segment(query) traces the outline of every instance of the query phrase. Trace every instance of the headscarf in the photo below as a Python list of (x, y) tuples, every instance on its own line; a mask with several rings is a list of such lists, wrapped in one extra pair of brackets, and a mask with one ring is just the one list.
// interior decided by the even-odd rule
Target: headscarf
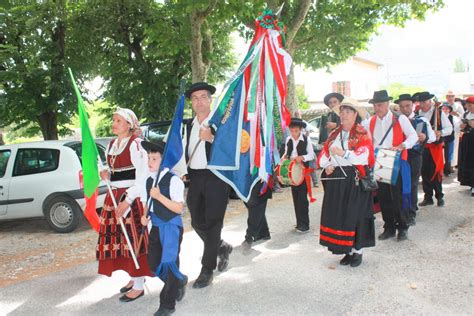
[(141, 133), (140, 124), (137, 117), (133, 111), (129, 109), (125, 108), (117, 107), (116, 111), (112, 114), (117, 114), (124, 118), (131, 126), (132, 131), (135, 135), (140, 136)]

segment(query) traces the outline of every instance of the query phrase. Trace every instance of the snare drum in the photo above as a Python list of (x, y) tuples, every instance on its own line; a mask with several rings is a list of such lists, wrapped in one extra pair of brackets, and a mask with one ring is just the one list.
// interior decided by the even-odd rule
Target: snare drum
[(295, 161), (297, 160), (283, 160), (277, 167), (275, 171), (279, 182), (283, 185), (287, 185), (298, 186), (302, 184), (304, 180), (304, 165)]
[(393, 185), (396, 185), (399, 173), (400, 168), (401, 152), (388, 149), (375, 149), (375, 159), (374, 174), (376, 181)]

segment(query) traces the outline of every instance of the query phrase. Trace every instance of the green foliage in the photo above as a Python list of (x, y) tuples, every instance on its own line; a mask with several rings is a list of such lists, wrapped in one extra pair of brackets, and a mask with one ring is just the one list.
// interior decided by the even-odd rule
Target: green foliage
[(306, 94), (305, 93), (304, 86), (296, 86), (296, 92), (297, 104), (299, 109), (305, 110), (310, 108), (310, 104), (306, 101), (308, 101), (308, 98)]
[(0, 47), (0, 80), (2, 84), (0, 92), (0, 126), (6, 126), (14, 123), (15, 129), (24, 131), (24, 135), (34, 135), (41, 131), (45, 139), (54, 139), (61, 135), (66, 135), (71, 131), (65, 126), (69, 121), (75, 110), (75, 99), (70, 88), (70, 83), (65, 71), (66, 63), (72, 67), (79, 65), (76, 75), (81, 78), (87, 72), (89, 63), (75, 53), (85, 45), (70, 37), (68, 32), (76, 27), (71, 18), (74, 12), (75, 6), (71, 6), (66, 0), (55, 2), (27, 2), (31, 4), (13, 6), (7, 10), (0, 8), (1, 26)]
[(467, 72), (469, 67), (465, 64), (461, 58), (458, 58), (455, 60), (453, 72), (456, 73), (462, 73)]
[(422, 87), (416, 86), (409, 86), (399, 83), (393, 83), (388, 86), (381, 88), (387, 90), (390, 96), (391, 96), (396, 100), (400, 94), (408, 93), (412, 95), (417, 92), (424, 91), (426, 91), (426, 89)]

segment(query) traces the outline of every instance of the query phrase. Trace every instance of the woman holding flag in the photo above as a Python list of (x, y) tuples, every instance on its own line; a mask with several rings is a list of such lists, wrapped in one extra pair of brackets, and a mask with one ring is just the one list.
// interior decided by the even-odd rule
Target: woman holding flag
[[(142, 243), (139, 242), (141, 227), (140, 220), (144, 212), (142, 202), (146, 202), (146, 195), (144, 184), (148, 174), (147, 154), (141, 145), (139, 121), (132, 110), (121, 108), (117, 108), (113, 115), (112, 129), (117, 138), (112, 140), (106, 149), (108, 170), (102, 170), (100, 174), (103, 180), (110, 180), (112, 189), (106, 196), (100, 218), (99, 238), (96, 253), (99, 264), (98, 273), (110, 276), (114, 270), (122, 270), (128, 273), (131, 278), (127, 285), (120, 289), (120, 293), (126, 293), (120, 297), (120, 301), (130, 302), (144, 295), (144, 288), (145, 276), (153, 276), (148, 267), (146, 253), (148, 246), (148, 234), (145, 229)], [(134, 249), (129, 249), (125, 236), (119, 223), (122, 216), (130, 242)], [(135, 253), (139, 267), (133, 261), (131, 250)], [(118, 205), (115, 209), (110, 192), (112, 192)]]

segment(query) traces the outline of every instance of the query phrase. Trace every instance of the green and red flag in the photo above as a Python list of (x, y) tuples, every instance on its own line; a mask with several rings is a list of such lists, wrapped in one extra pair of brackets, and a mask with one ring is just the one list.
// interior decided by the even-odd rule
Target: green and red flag
[(69, 67), (69, 72), (77, 98), (78, 104), (78, 111), (81, 129), (82, 145), (82, 180), (86, 205), (84, 215), (91, 225), (96, 231), (99, 231), (100, 222), (96, 210), (96, 203), (98, 195), (98, 187), (100, 182), (98, 166), (99, 153), (94, 139), (90, 130), (88, 117), (81, 94), (77, 86), (71, 70)]

